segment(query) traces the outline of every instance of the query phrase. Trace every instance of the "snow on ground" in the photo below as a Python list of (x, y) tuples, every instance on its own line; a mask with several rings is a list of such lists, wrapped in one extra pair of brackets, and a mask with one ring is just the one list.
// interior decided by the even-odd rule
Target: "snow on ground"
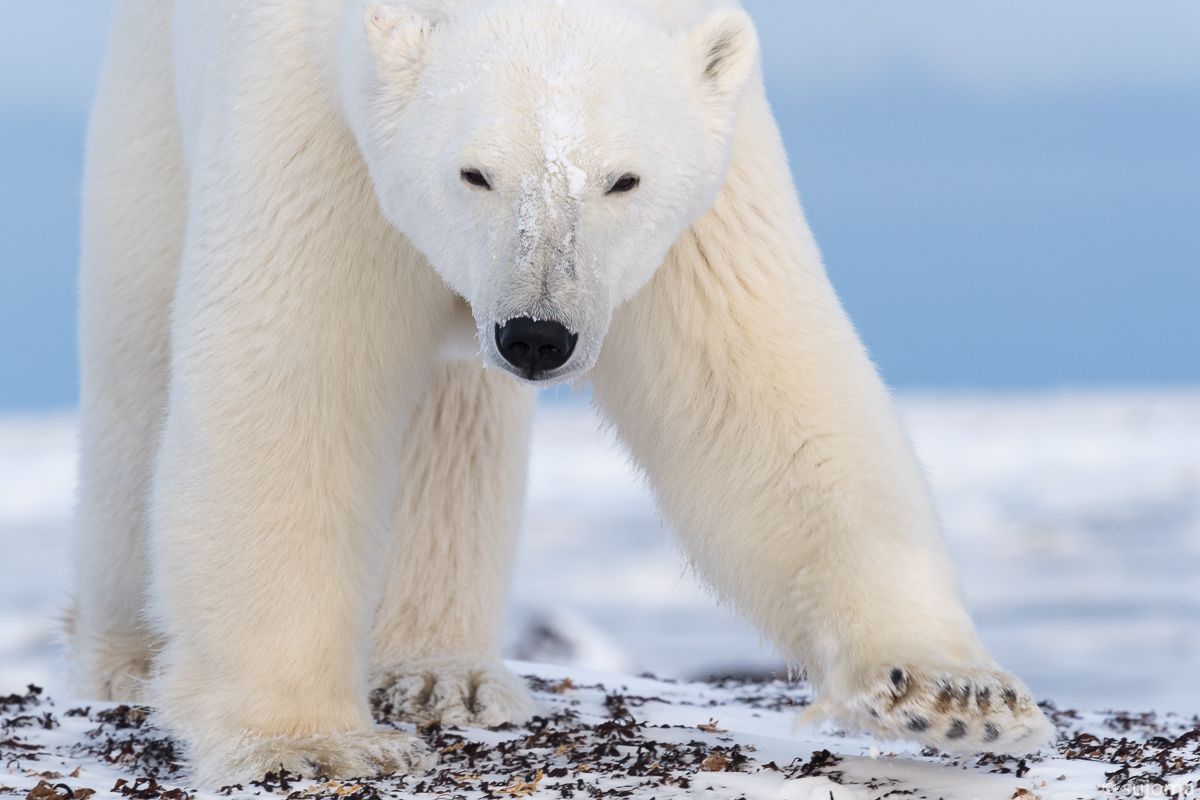
[(1001, 662), (1027, 680), (1037, 695), (1077, 707), (1200, 712), (1200, 391), (1156, 394), (1060, 395), (1023, 398), (913, 398), (904, 403), (904, 414), (923, 460), (928, 466), (969, 604), (985, 640)]
[(65, 594), (70, 584), (69, 559), (69, 518), (74, 500), (76, 461), (75, 415), (62, 413), (33, 415), (9, 415), (0, 417), (0, 696), (31, 682), (46, 686), (61, 686), (58, 648), (55, 637), (57, 610), (67, 603)]
[[(960, 396), (901, 396), (900, 408), (933, 485), (967, 599), (984, 639), (1000, 662), (1027, 680), (1037, 697), (1054, 700), (1060, 709), (1150, 711), (1177, 713), (1157, 735), (1142, 717), (1088, 715), (1072, 721), (1100, 737), (1119, 737), (1120, 720), (1135, 719), (1140, 738), (1179, 734), (1200, 708), (1200, 390)], [(783, 664), (744, 622), (714, 603), (672, 544), (640, 479), (582, 399), (543, 401), (535, 427), (528, 505), (505, 639), (507, 656), (568, 666), (519, 665), (549, 681), (570, 675), (577, 684), (628, 684), (633, 694), (718, 691), (711, 686), (644, 687), (632, 678), (588, 675), (587, 670), (628, 674), (649, 671), (666, 678), (782, 675)], [(69, 586), (69, 519), (74, 483), (74, 418), (61, 414), (0, 417), (0, 696), (34, 681), (59, 699), (67, 696), (52, 622)], [(869, 742), (808, 731), (794, 740), (783, 716), (766, 727), (738, 710), (737, 742), (753, 743), (763, 735), (790, 760), (825, 748), (861, 764)], [(1073, 760), (1066, 781), (1036, 789), (1044, 796), (1092, 797), (1104, 773)], [(808, 784), (771, 784), (757, 774), (737, 777), (721, 793), (808, 799)], [(898, 750), (905, 768), (924, 775), (923, 790), (934, 791), (946, 768), (928, 766), (914, 753)], [(96, 729), (96, 719), (67, 718), (64, 704), (51, 711), (63, 725), (46, 736)], [(957, 784), (945, 797), (1003, 796)], [(638, 721), (660, 723), (657, 706), (650, 703), (635, 710)], [(982, 780), (1009, 764), (967, 769)], [(834, 797), (876, 796), (887, 790), (860, 795), (835, 786)], [(688, 717), (662, 717), (671, 724), (700, 725)], [(1015, 790), (1009, 774), (1002, 774), (1007, 798)], [(718, 706), (741, 702), (714, 695)], [(723, 728), (736, 712), (721, 710)]]
[(438, 766), (423, 775), (341, 781), (307, 781), (282, 773), (215, 791), (190, 790), (174, 743), (147, 723), (146, 709), (109, 703), (59, 704), (35, 691), (0, 699), (1, 752), (8, 774), (0, 773), (0, 794), (26, 795), (29, 800), (160, 800), (214, 800), (218, 797), (286, 794), (290, 800), (378, 800), (382, 797), (434, 797), (468, 800), (508, 797), (654, 799), (697, 795), (714, 800), (873, 800), (913, 798), (1064, 800), (1105, 796), (1191, 796), (1200, 776), (1200, 727), (1172, 718), (1054, 714), (1062, 735), (1056, 748), (1021, 757), (986, 754), (963, 757), (824, 730), (792, 731), (796, 711), (812, 697), (804, 683), (676, 683), (554, 665), (508, 662), (533, 688), (540, 712), (529, 724), (486, 730), (380, 722), (420, 736), (438, 756)]

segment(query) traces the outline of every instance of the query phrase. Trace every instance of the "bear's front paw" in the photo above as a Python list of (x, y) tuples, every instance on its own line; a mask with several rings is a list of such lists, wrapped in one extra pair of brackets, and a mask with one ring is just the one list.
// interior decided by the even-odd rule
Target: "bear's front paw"
[(926, 745), (952, 751), (1026, 752), (1034, 750), (1052, 740), (1053, 731), (1030, 692), (1021, 681), (1003, 670), (984, 668), (937, 670), (907, 666), (891, 665), (876, 669), (860, 684), (862, 688), (848, 697), (823, 697), (799, 720), (802, 725), (828, 718), (849, 728), (865, 730), (883, 738), (915, 740)]
[(371, 697), (372, 708), (377, 718), (384, 721), (403, 720), (424, 724), (436, 722), (446, 725), (492, 727), (505, 723), (524, 723), (535, 713), (534, 703), (523, 681), (508, 670), (497, 660), (471, 656), (453, 656), (413, 660), (379, 671)]
[(419, 738), (411, 734), (392, 730), (368, 730), (298, 737), (244, 737), (228, 746), (206, 754), (197, 764), (194, 779), (200, 786), (219, 786), (260, 779), (267, 773), (284, 770), (303, 779), (376, 777), (397, 772), (422, 774), (432, 768), (436, 761)]

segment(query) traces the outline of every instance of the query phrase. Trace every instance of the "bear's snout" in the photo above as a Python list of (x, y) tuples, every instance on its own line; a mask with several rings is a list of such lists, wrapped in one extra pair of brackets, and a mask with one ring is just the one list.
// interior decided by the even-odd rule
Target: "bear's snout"
[(495, 326), (495, 341), (501, 356), (510, 364), (517, 368), (522, 376), (529, 380), (537, 380), (545, 374), (562, 366), (569, 360), (578, 339), (578, 334), (570, 332), (562, 323), (546, 320), (541, 321), (526, 317), (519, 317)]

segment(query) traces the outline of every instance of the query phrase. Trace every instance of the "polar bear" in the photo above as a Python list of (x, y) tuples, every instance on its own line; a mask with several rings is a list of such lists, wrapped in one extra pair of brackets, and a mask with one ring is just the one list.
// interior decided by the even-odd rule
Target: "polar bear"
[(521, 508), (534, 389), (552, 383), (590, 381), (598, 405), (642, 468), (698, 571), (808, 673), (820, 696), (806, 717), (957, 750), (1034, 747), (1049, 731), (1029, 691), (988, 656), (965, 610), (921, 473), (882, 384), (831, 288), (793, 188), (783, 148), (763, 93), (754, 26), (732, 0), (414, 0), (406, 6), (367, 6), (359, 0), (120, 0), (88, 140), (81, 271), (82, 451), (72, 651), (79, 690), (92, 698), (149, 701), (186, 748), (198, 786), (236, 782), (282, 766), (301, 775), (345, 776), (427, 768), (431, 759), (413, 735), (373, 727), (370, 702), (412, 720), (477, 725), (524, 721), (535, 711), (525, 686), (501, 664), (497, 642)]

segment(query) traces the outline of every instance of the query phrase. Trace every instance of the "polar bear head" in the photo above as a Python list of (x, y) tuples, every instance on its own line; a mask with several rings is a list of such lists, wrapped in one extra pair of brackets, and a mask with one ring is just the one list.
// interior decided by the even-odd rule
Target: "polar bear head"
[(368, 7), (364, 16), (346, 22), (342, 44), (342, 81), (348, 116), (365, 157), (384, 214), (425, 256), (450, 287), (470, 302), (485, 362), (531, 382), (562, 381), (591, 369), (614, 310), (649, 280), (675, 240), (712, 204), (726, 177), (740, 96), (758, 61), (757, 41), (750, 19), (738, 9), (719, 9), (684, 30), (674, 30), (643, 7), (607, 0), (478, 0), (448, 12), (384, 5)]

